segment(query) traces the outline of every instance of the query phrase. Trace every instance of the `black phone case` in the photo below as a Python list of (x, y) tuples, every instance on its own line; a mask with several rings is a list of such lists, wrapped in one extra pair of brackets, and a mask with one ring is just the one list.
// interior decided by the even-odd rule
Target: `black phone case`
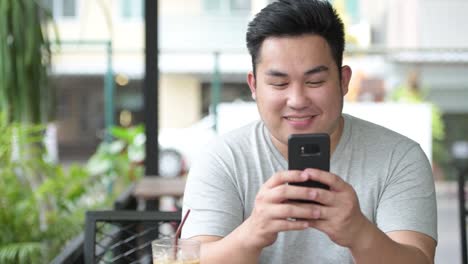
[[(307, 168), (314, 168), (326, 171), (329, 171), (330, 163), (330, 139), (328, 134), (323, 133), (319, 134), (293, 134), (288, 137), (288, 166), (289, 170), (303, 170)], [(292, 185), (329, 189), (329, 186), (318, 182), (309, 180), (301, 183), (288, 183)]]

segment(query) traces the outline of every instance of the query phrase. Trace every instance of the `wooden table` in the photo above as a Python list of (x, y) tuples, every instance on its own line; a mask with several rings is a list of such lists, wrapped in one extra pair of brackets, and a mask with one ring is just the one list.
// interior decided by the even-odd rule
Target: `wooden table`
[(186, 181), (186, 177), (167, 178), (155, 176), (145, 176), (137, 182), (133, 191), (133, 195), (140, 201), (144, 201), (146, 204), (146, 209), (153, 209), (158, 207), (159, 203), (159, 199), (164, 196), (182, 197), (184, 192)]

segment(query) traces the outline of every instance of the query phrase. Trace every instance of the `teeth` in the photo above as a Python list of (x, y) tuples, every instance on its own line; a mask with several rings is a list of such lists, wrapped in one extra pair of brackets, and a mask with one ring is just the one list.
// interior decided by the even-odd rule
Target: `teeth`
[(295, 121), (301, 121), (306, 120), (312, 118), (309, 116), (307, 117), (287, 117), (288, 120)]

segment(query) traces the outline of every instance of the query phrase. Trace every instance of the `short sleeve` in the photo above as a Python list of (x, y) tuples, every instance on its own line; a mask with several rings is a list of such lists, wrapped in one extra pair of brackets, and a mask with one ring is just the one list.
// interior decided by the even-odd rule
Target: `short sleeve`
[(212, 142), (202, 151), (193, 165), (189, 172), (184, 194), (183, 205), (183, 215), (189, 209), (191, 210), (190, 214), (185, 223), (182, 232), (182, 237), (187, 238), (203, 235), (219, 236), (223, 237), (229, 234), (238, 226), (243, 222), (243, 215), (238, 212), (243, 212), (243, 207), (239, 192), (233, 177), (234, 173), (232, 153), (227, 145), (219, 138)]
[(377, 225), (382, 231), (386, 232), (402, 230), (416, 231), (428, 235), (437, 241), (437, 214), (435, 188), (430, 164), (420, 146), (416, 144), (413, 145), (404, 153), (395, 159), (393, 169), (390, 173), (381, 196), (377, 210), (376, 219)]

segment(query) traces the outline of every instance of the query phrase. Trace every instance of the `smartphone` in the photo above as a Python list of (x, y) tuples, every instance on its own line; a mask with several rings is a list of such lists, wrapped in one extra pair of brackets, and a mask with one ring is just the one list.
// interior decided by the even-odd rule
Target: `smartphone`
[[(288, 137), (288, 170), (303, 170), (307, 168), (314, 168), (329, 172), (330, 164), (330, 138), (328, 134), (324, 133), (317, 134), (293, 134)], [(329, 186), (316, 181), (309, 180), (304, 182), (300, 182), (288, 183), (293, 185), (318, 188), (329, 189)]]

